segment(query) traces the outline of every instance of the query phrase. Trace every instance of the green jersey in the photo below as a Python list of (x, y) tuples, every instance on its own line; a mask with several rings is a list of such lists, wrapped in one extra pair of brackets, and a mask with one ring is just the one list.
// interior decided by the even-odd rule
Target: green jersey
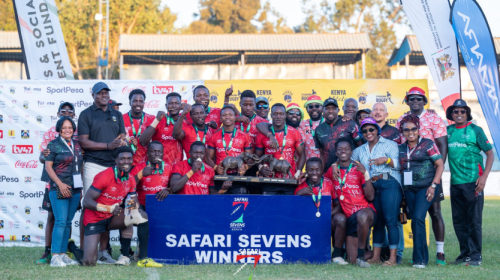
[(480, 176), (480, 171), (484, 170), (483, 158), (480, 152), (486, 152), (492, 149), (492, 147), (487, 138), (482, 128), (469, 122), (467, 125), (458, 127), (454, 124), (447, 127), (448, 137), (448, 156), (451, 175), (451, 185), (474, 183)]

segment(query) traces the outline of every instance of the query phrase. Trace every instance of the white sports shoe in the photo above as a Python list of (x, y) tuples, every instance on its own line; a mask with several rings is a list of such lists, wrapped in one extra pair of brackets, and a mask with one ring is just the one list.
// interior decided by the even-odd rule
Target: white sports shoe
[(415, 264), (414, 263), (413, 268), (426, 268), (426, 265), (422, 264)]
[(129, 265), (130, 263), (130, 258), (122, 255), (120, 255), (118, 259), (115, 263), (117, 265)]
[(72, 259), (67, 255), (65, 254), (61, 254), (60, 257), (63, 262), (67, 265), (78, 265), (80, 264), (76, 261)]
[(116, 260), (115, 260), (111, 257), (107, 251), (107, 250), (102, 251), (104, 252), (99, 252), (98, 254), (98, 258), (97, 263), (100, 264), (115, 264), (116, 262)]
[(51, 259), (50, 267), (66, 267), (66, 265), (63, 261), (59, 255), (53, 255)]
[(338, 265), (348, 265), (349, 263), (345, 261), (342, 257), (335, 257), (337, 258), (332, 258), (332, 262)]

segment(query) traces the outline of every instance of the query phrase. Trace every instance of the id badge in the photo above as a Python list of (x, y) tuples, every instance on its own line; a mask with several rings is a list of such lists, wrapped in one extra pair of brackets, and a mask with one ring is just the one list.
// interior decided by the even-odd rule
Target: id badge
[(413, 180), (412, 171), (404, 171), (404, 185), (413, 185)]
[(78, 189), (83, 187), (82, 177), (81, 174), (73, 174), (73, 185), (74, 189)]

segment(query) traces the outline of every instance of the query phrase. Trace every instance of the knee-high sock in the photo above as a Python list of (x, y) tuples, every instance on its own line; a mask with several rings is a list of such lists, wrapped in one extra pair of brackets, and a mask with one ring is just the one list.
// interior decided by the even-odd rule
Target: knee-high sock
[(140, 260), (144, 259), (148, 257), (148, 250), (147, 252), (148, 247), (149, 229), (149, 224), (147, 221), (146, 223), (142, 223), (137, 226), (137, 231), (139, 243), (139, 258)]

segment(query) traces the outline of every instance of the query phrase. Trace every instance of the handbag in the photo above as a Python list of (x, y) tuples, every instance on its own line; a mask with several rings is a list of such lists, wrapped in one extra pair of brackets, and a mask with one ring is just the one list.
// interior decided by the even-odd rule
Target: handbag
[[(58, 187), (56, 183), (53, 183), (53, 187), (55, 188), (58, 200), (59, 199), (65, 199), (72, 198), (72, 188), (70, 188), (71, 195), (69, 197), (65, 197), (61, 192), (59, 187)], [(65, 177), (61, 179), (62, 182), (67, 185), (71, 187), (71, 186), (73, 183), (72, 178), (70, 177)]]

